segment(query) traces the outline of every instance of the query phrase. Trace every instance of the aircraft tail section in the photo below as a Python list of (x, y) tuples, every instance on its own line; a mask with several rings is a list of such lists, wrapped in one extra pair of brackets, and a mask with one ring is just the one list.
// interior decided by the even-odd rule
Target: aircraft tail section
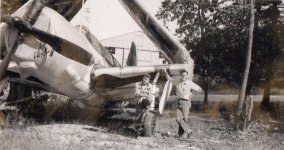
[(131, 45), (130, 50), (126, 64), (128, 66), (137, 66), (138, 63), (137, 58), (137, 53), (136, 46), (134, 42), (132, 42)]

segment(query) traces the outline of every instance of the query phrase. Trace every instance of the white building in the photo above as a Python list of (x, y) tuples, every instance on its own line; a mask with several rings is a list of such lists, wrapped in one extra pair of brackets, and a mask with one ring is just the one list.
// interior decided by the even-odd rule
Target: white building
[(141, 31), (136, 31), (134, 32), (128, 33), (109, 38), (101, 40), (100, 41), (104, 47), (105, 46), (111, 52), (120, 64), (124, 64), (122, 65), (125, 66), (129, 53), (132, 41), (136, 44), (138, 66), (158, 65), (162, 63), (164, 59), (158, 49), (154, 44), (147, 36), (146, 34)]

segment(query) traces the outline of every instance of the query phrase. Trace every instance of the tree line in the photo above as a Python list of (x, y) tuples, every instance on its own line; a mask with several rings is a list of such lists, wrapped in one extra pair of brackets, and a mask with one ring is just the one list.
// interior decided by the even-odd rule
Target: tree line
[[(248, 47), (251, 15), (250, 10), (250, 0), (164, 0), (156, 16), (163, 21), (166, 26), (170, 22), (177, 22), (176, 34), (181, 38), (188, 50), (192, 50), (191, 55), (195, 62), (195, 74), (201, 77), (202, 85), (205, 92), (204, 103), (208, 104), (208, 91), (214, 84), (211, 83), (225, 84), (224, 83), (236, 86), (240, 86), (244, 76), (244, 71)], [(250, 66), (247, 83), (246, 95), (250, 95), (254, 88), (260, 88), (264, 89), (262, 101), (263, 105), (268, 105), (270, 98), (271, 88), (284, 88), (284, 6), (282, 0), (255, 0), (253, 8), (254, 10), (253, 32)]]

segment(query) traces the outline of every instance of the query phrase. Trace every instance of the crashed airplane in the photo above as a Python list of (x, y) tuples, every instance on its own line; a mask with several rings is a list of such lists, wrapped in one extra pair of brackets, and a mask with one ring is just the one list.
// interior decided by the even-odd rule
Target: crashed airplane
[(130, 101), (134, 99), (134, 83), (142, 80), (143, 74), (149, 73), (153, 74), (159, 71), (163, 68), (167, 69), (172, 75), (176, 75), (181, 70), (187, 70), (192, 78), (193, 72), (193, 61), (184, 46), (168, 32), (168, 30), (159, 24), (157, 20), (148, 13), (141, 5), (138, 0), (120, 0), (124, 7), (147, 35), (159, 49), (169, 64), (163, 65), (141, 66), (135, 66), (131, 65), (122, 67), (110, 53), (107, 49), (103, 47), (95, 37), (86, 27), (82, 27), (81, 33), (77, 28), (73, 26), (62, 16), (57, 12), (46, 6), (48, 1), (32, 0), (27, 2), (10, 16), (2, 17), (1, 24), (1, 45), (0, 54), (1, 58), (0, 71), (0, 91), (3, 90), (7, 82), (18, 83), (44, 90), (66, 95), (70, 97), (85, 101), (94, 106), (103, 106), (107, 103), (114, 102)]

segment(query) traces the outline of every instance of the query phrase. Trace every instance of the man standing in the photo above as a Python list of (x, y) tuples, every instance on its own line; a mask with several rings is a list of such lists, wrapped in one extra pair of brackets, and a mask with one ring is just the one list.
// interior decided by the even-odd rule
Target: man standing
[(176, 113), (177, 115), (177, 123), (179, 124), (179, 128), (178, 133), (179, 137), (182, 137), (183, 135), (187, 135), (187, 138), (192, 131), (187, 123), (189, 110), (191, 107), (191, 98), (193, 94), (198, 92), (202, 90), (198, 85), (188, 79), (188, 72), (184, 70), (185, 71), (181, 71), (181, 78), (177, 79), (172, 79), (164, 68), (163, 71), (164, 72), (167, 79), (172, 81), (173, 85), (176, 87), (177, 105)]

